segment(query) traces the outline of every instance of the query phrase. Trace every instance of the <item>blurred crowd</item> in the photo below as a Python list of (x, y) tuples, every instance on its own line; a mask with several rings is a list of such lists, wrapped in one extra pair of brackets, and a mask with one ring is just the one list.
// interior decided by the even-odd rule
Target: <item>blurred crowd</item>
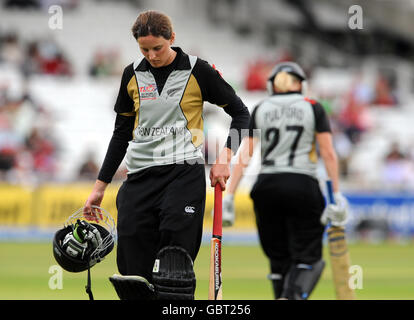
[(60, 47), (53, 41), (49, 39), (32, 40), (28, 42), (25, 42), (21, 40), (17, 33), (12, 32), (8, 32), (0, 36), (0, 63), (12, 65), (20, 71), (25, 77), (29, 77), (33, 75), (65, 76), (70, 77), (73, 73), (71, 64)]
[[(31, 76), (41, 76), (65, 78), (71, 79), (74, 75), (72, 64), (62, 49), (51, 39), (34, 39), (28, 42), (21, 39), (17, 33), (12, 32), (0, 33), (0, 68), (7, 67), (21, 75), (21, 82), (23, 89), (15, 90), (11, 79), (0, 81), (0, 181), (33, 185), (48, 181), (55, 181), (59, 165), (59, 153), (60, 145), (53, 126), (53, 115), (48, 107), (40, 104), (34, 100), (28, 91), (24, 89)], [(90, 77), (101, 78), (112, 76), (120, 76), (120, 56), (118, 50), (99, 48), (95, 53), (90, 64), (89, 73)], [(89, 153), (82, 161), (74, 180), (96, 179), (98, 167)], [(122, 168), (115, 178), (121, 179), (123, 175)], [(16, 1), (13, 5), (17, 5)]]
[[(11, 96), (7, 94), (7, 90), (0, 91), (0, 182), (5, 181), (9, 183), (35, 186), (47, 182), (57, 181), (60, 159), (60, 151), (63, 146), (55, 132), (53, 116), (44, 106), (40, 105), (27, 93), (22, 96)], [(91, 152), (87, 152), (80, 161), (79, 166), (73, 176), (73, 181), (92, 181), (96, 179), (99, 169), (96, 155)], [(126, 179), (126, 169), (123, 164), (114, 176), (114, 181), (120, 181)]]
[[(47, 107), (40, 104), (26, 91), (17, 95), (10, 92), (9, 87), (0, 81), (0, 180), (19, 183), (37, 183), (54, 179), (59, 169), (59, 154), (60, 146), (53, 127), (53, 116)], [(369, 110), (373, 108), (399, 108), (399, 99), (395, 92), (395, 83), (389, 74), (379, 72), (374, 81), (368, 83), (361, 80), (361, 75), (355, 75), (355, 81), (347, 91), (340, 95), (329, 95), (325, 93), (316, 97), (322, 104), (330, 116), (335, 146), (339, 156), (341, 175), (346, 179), (350, 175), (349, 165), (355, 150), (364, 134), (369, 133), (373, 125)], [(51, 38), (47, 38), (24, 40), (18, 33), (11, 31), (4, 32), (0, 28), (0, 67), (7, 65), (13, 66), (21, 74), (23, 79), (28, 79), (32, 76), (44, 76), (72, 79), (77, 75), (72, 62), (63, 48)], [(390, 140), (389, 150), (383, 155), (383, 169), (378, 178), (389, 185), (401, 189), (414, 185), (414, 152)], [(276, 63), (284, 61), (299, 61), (312, 81), (313, 65), (302, 64), (296, 53), (285, 49), (278, 52), (277, 56), (257, 58), (248, 65), (243, 81), (243, 91), (265, 91), (268, 74)], [(115, 48), (97, 48), (92, 51), (89, 65), (84, 73), (95, 79), (121, 76), (123, 66), (120, 52)], [(75, 9), (79, 4), (79, 0), (64, 0), (56, 1), (36, 0), (30, 1), (8, 0), (2, 4), (9, 9), (17, 7), (46, 8), (54, 3), (69, 9)], [(81, 161), (73, 180), (90, 180), (96, 178), (99, 168), (95, 154), (87, 153)], [(125, 169), (121, 167), (114, 180), (125, 178)], [(206, 143), (206, 158), (210, 157), (208, 149), (214, 150), (218, 146), (210, 146)]]
[(104, 49), (99, 49), (94, 52), (93, 58), (90, 64), (89, 69), (89, 75), (93, 77), (100, 78), (115, 76), (121, 76), (123, 68), (120, 57), (120, 52), (114, 48), (107, 49), (103, 48)]
[(45, 108), (34, 102), (30, 95), (26, 94), (16, 97), (9, 95), (7, 90), (0, 92), (0, 181), (4, 181), (29, 185), (35, 185), (44, 181), (53, 180), (55, 174), (58, 166), (57, 161), (57, 156), (59, 145), (55, 139), (50, 125), (53, 115), (49, 114)]
[(77, 8), (79, 4), (79, 0), (6, 0), (3, 2), (3, 6), (8, 9), (43, 9), (47, 8), (52, 5), (58, 5), (66, 9), (73, 9)]
[[(330, 95), (321, 96), (320, 101), (330, 116), (331, 123), (335, 148), (338, 154), (341, 175), (345, 179), (351, 176), (350, 163), (352, 159), (354, 151), (359, 145), (364, 135), (369, 134), (374, 127), (374, 120), (371, 116), (370, 111), (374, 109), (389, 108), (399, 108), (399, 103), (398, 98), (388, 80), (383, 74), (379, 73), (371, 86), (360, 79), (360, 75), (355, 76), (355, 80), (350, 89), (340, 96)], [(409, 156), (410, 150), (399, 150), (407, 155), (403, 161), (396, 161), (391, 164), (388, 154), (397, 147), (390, 136), (388, 151), (386, 150), (382, 160), (381, 168), (376, 183), (384, 184), (384, 189), (407, 189), (414, 186), (414, 159)], [(404, 174), (399, 176), (399, 178), (391, 176), (389, 168), (394, 165), (395, 170), (399, 167), (404, 167)], [(399, 146), (398, 149), (403, 149), (403, 146)]]
[[(17, 68), (25, 77), (29, 77), (33, 75), (45, 75), (65, 77), (70, 77), (74, 75), (74, 71), (70, 60), (60, 46), (50, 38), (27, 41), (20, 39), (17, 33), (12, 32), (8, 32), (4, 34), (0, 34), (0, 63), (9, 64)], [(98, 77), (119, 76), (122, 71), (120, 52), (114, 48), (97, 48), (93, 54), (89, 68), (89, 75), (93, 77)]]

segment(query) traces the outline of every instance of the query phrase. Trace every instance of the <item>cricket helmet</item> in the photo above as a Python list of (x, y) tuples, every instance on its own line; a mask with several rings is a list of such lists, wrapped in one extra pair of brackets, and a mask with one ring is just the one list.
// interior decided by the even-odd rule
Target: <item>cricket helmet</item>
[(279, 72), (286, 72), (293, 75), (298, 78), (301, 82), (306, 80), (307, 79), (306, 75), (304, 71), (297, 63), (293, 62), (281, 62), (274, 67), (270, 73), (270, 74), (267, 81), (267, 89), (269, 94), (274, 94), (273, 82), (276, 76)]
[(97, 263), (104, 259), (105, 256), (111, 252), (114, 246), (115, 236), (115, 222), (108, 212), (102, 208), (95, 206), (91, 206), (94, 213), (93, 219), (94, 223), (90, 222), (91, 218), (87, 219), (83, 213), (83, 207), (79, 209), (66, 220), (64, 227), (56, 232), (53, 239), (53, 253), (56, 260), (61, 267), (67, 271), (72, 272), (82, 272), (92, 267)]

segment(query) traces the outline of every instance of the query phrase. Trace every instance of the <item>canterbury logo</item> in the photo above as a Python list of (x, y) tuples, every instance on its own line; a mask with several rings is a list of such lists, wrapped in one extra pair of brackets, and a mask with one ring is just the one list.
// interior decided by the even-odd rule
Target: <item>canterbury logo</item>
[(195, 213), (195, 207), (191, 206), (186, 206), (185, 208), (185, 212), (188, 213)]

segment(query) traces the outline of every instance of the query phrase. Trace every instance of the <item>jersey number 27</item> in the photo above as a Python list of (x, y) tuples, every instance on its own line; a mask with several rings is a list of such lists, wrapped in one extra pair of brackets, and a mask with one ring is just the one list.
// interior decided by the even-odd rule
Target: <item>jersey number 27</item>
[[(266, 140), (269, 144), (265, 152), (263, 160), (263, 165), (275, 165), (275, 160), (271, 159), (268, 159), (270, 153), (272, 152), (279, 142), (280, 134), (280, 130), (275, 127), (271, 127), (266, 130), (265, 135)], [(290, 148), (289, 159), (288, 165), (292, 167), (294, 159), (296, 149), (304, 129), (304, 126), (292, 125), (286, 126), (286, 131), (295, 131), (296, 135), (292, 143)]]

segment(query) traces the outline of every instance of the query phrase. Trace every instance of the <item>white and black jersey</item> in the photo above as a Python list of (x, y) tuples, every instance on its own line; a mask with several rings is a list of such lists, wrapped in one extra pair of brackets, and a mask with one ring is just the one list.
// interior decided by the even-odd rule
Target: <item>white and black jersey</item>
[(275, 94), (258, 104), (253, 110), (250, 125), (250, 135), (253, 136), (253, 129), (260, 129), (261, 147), (261, 160), (262, 164), (260, 173), (264, 174), (283, 173), (298, 173), (316, 177), (317, 158), (315, 133), (320, 132), (331, 132), (328, 118), (322, 106), (316, 101), (305, 98), (300, 92), (290, 92), (282, 94)]
[[(125, 155), (128, 174), (132, 174), (142, 170), (156, 166), (183, 162), (203, 158), (202, 150), (203, 144), (203, 103), (207, 101), (220, 107), (233, 118), (229, 129), (237, 130), (240, 142), (242, 130), (248, 127), (250, 116), (248, 109), (237, 95), (232, 87), (221, 77), (220, 73), (205, 61), (197, 57), (185, 54), (179, 47), (171, 47), (178, 53), (170, 65), (158, 68), (154, 68), (143, 58), (127, 66), (124, 70), (118, 95), (114, 108), (117, 114), (114, 132), (98, 177), (99, 180), (109, 183)], [(227, 139), (226, 146), (236, 151), (240, 143), (232, 143), (230, 134)]]
[(280, 277), (273, 282), (276, 297), (280, 296), (283, 282), (292, 265), (305, 264), (311, 265), (322, 259), (322, 237), (325, 229), (320, 220), (325, 204), (316, 175), (317, 160), (316, 143), (316, 133), (331, 132), (328, 118), (323, 108), (318, 102), (306, 98), (299, 92), (291, 92), (282, 94), (275, 94), (258, 104), (253, 110), (250, 125), (250, 135), (254, 136), (254, 129), (260, 129), (262, 167), (250, 194), (254, 204), (256, 220), (260, 242), (263, 249), (270, 261), (271, 273)]
[[(98, 176), (99, 180), (109, 183), (124, 157), (128, 171), (127, 179), (123, 183), (117, 195), (117, 234), (118, 238), (117, 257), (118, 270), (124, 275), (139, 275), (152, 282), (152, 272), (155, 258), (161, 248), (174, 245), (185, 249), (194, 262), (201, 244), (206, 192), (206, 181), (205, 168), (202, 160), (203, 132), (203, 104), (207, 101), (220, 107), (233, 118), (230, 127), (240, 134), (248, 127), (250, 116), (249, 111), (231, 87), (212, 66), (202, 59), (187, 54), (177, 47), (173, 47), (177, 54), (172, 64), (155, 69), (144, 57), (128, 65), (124, 70), (118, 95), (114, 108), (116, 115), (115, 128), (102, 166)], [(231, 143), (230, 134), (225, 145), (236, 152), (239, 144)]]

